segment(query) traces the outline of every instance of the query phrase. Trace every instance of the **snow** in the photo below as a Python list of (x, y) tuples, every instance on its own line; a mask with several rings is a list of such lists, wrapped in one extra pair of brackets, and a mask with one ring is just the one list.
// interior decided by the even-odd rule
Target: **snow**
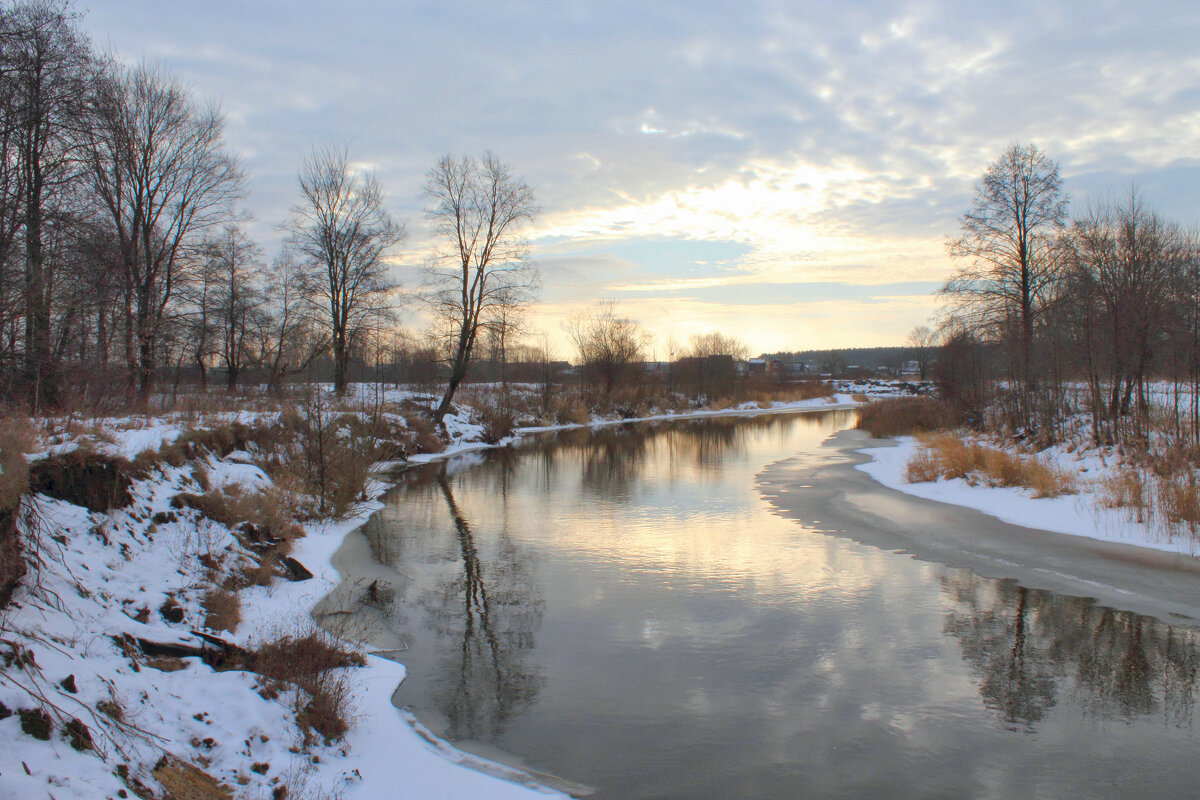
[(858, 451), (871, 456), (872, 460), (857, 467), (885, 486), (918, 497), (975, 509), (1006, 522), (1033, 529), (1143, 547), (1194, 556), (1198, 554), (1197, 544), (1188, 536), (1177, 535), (1131, 518), (1126, 511), (1101, 507), (1096, 488), (1101, 477), (1114, 467), (1114, 462), (1095, 451), (1072, 454), (1061, 448), (1042, 455), (1060, 468), (1078, 474), (1081, 492), (1054, 498), (1035, 498), (1028, 489), (973, 485), (962, 479), (940, 479), (935, 482), (909, 483), (905, 477), (905, 467), (921, 445), (914, 437), (898, 437), (894, 447), (867, 448)]
[[(516, 770), (462, 753), (432, 738), (389, 700), (405, 673), (402, 664), (368, 654), (366, 667), (345, 670), (353, 688), (354, 723), (344, 742), (303, 748), (286, 699), (269, 700), (260, 695), (255, 674), (239, 671), (216, 672), (192, 657), (178, 671), (160, 671), (144, 663), (138, 671), (113, 639), (126, 634), (152, 641), (198, 644), (189, 624), (169, 624), (157, 611), (170, 596), (175, 597), (193, 624), (204, 617), (199, 605), (204, 586), (199, 554), (245, 554), (228, 528), (169, 504), (181, 492), (199, 490), (188, 467), (160, 466), (133, 487), (134, 503), (102, 515), (43, 495), (32, 502), (49, 550), (37, 591), (22, 586), (5, 615), (3, 637), (31, 651), (39, 669), (0, 671), (0, 701), (12, 710), (34, 706), (26, 689), (40, 693), (64, 713), (48, 743), (23, 734), (16, 713), (0, 721), (0, 797), (111, 798), (126, 788), (113, 769), (127, 762), (134, 777), (153, 787), (149, 772), (164, 752), (196, 764), (244, 798), (269, 798), (277, 785), (286, 784), (293, 798), (309, 791), (344, 797), (453, 798), (527, 798), (565, 795), (537, 786)], [(310, 526), (292, 554), (316, 574), (312, 581), (284, 582), (241, 590), (243, 624), (226, 640), (248, 647), (281, 634), (311, 629), (310, 608), (340, 580), (330, 561), (345, 536), (381, 506), (375, 501), (362, 503), (349, 518)], [(168, 422), (122, 427), (112, 421), (103, 426), (109, 452), (130, 458), (180, 436), (184, 428)], [(241, 452), (222, 459), (210, 457), (204, 464), (212, 487), (264, 487), (270, 479)], [(97, 743), (94, 751), (77, 752), (62, 738), (62, 720), (82, 719)], [(106, 716), (96, 705), (115, 701), (124, 712), (123, 725)], [(77, 694), (58, 685), (73, 674)], [(387, 487), (373, 480), (369, 488), (376, 496)], [(144, 623), (135, 619), (142, 608), (150, 609)]]

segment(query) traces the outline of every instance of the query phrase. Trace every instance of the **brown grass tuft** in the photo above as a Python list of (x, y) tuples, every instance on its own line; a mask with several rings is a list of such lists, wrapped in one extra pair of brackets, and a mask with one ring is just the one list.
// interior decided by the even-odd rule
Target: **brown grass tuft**
[(878, 438), (938, 431), (953, 427), (957, 422), (950, 406), (939, 400), (927, 397), (902, 397), (884, 399), (870, 403), (858, 409), (857, 428), (868, 431), (873, 438)]
[(941, 433), (926, 438), (918, 451), (910, 460), (906, 468), (906, 479), (910, 482), (928, 482), (943, 478), (961, 478), (973, 484), (981, 481), (991, 486), (1006, 487), (1022, 487), (1031, 489), (1036, 497), (1055, 497), (1076, 492), (1075, 476), (1030, 457), (1016, 456), (1001, 450), (974, 443), (964, 442), (953, 434)]
[(210, 630), (234, 633), (241, 620), (241, 604), (240, 597), (236, 592), (221, 588), (214, 587), (208, 590), (201, 602), (205, 615), (204, 626)]

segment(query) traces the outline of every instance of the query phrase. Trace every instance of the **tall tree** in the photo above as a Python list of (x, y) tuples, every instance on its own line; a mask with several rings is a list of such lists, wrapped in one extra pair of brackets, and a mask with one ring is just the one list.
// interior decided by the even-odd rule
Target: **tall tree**
[(345, 393), (352, 339), (377, 312), (395, 286), (387, 276), (386, 253), (406, 238), (404, 225), (393, 220), (385, 206), (382, 188), (373, 174), (361, 175), (351, 168), (347, 148), (316, 147), (305, 160), (298, 178), (303, 202), (294, 207), (287, 228), (291, 234), (290, 246), (306, 260), (311, 272), (310, 291), (328, 322), (334, 365), (335, 392)]
[(224, 118), (217, 104), (197, 105), (181, 83), (158, 68), (142, 64), (118, 71), (107, 80), (100, 107), (101, 123), (93, 127), (91, 142), (91, 167), (97, 192), (115, 230), (122, 256), (128, 307), (126, 355), (141, 402), (148, 401), (157, 369), (157, 347), (167, 310), (177, 288), (187, 251), (204, 233), (228, 220), (245, 178), (236, 158), (223, 149)]
[(213, 263), (217, 286), (214, 305), (220, 317), (221, 343), (220, 357), (226, 372), (226, 384), (229, 391), (234, 391), (248, 355), (248, 337), (251, 319), (260, 298), (255, 278), (262, 270), (262, 249), (235, 224), (224, 226), (219, 235), (210, 241), (209, 257)]
[(285, 377), (302, 371), (328, 347), (328, 334), (318, 331), (311, 305), (306, 299), (306, 277), (291, 251), (285, 248), (276, 258), (267, 272), (265, 284), (265, 324), (261, 326), (261, 359), (268, 372), (268, 391), (273, 394), (279, 390), (281, 382)]
[(1134, 432), (1144, 434), (1149, 412), (1148, 382), (1155, 351), (1165, 348), (1167, 334), (1175, 321), (1189, 313), (1186, 302), (1180, 309), (1173, 302), (1194, 266), (1195, 253), (1191, 238), (1181, 228), (1148, 209), (1135, 187), (1123, 203), (1104, 202), (1093, 206), (1072, 228), (1074, 304), (1090, 304), (1077, 314), (1081, 325), (1082, 351), (1093, 398), (1093, 429), (1098, 439), (1108, 434), (1099, 430), (1106, 423), (1119, 428), (1120, 420), (1131, 412), (1131, 401), (1136, 397), (1138, 416)]
[(19, 188), (19, 217), (24, 245), (22, 302), (24, 314), (23, 375), (35, 404), (40, 400), (54, 401), (57, 388), (52, 356), (51, 323), (56, 263), (47, 241), (52, 235), (49, 228), (68, 214), (67, 206), (77, 197), (76, 182), (84, 167), (82, 132), (88, 127), (90, 102), (100, 71), (88, 40), (77, 28), (69, 5), (51, 0), (36, 0), (17, 6), (7, 14), (0, 72), (4, 81), (5, 127), (10, 129), (9, 143), (15, 160)]
[(480, 159), (443, 157), (428, 174), (424, 193), (431, 203), (427, 211), (442, 244), (428, 265), (425, 297), (448, 333), (450, 374), (444, 395), (434, 414), (435, 423), (441, 425), (451, 406), (455, 392), (466, 376), (480, 330), (502, 324), (507, 317), (504, 310), (530, 301), (539, 284), (536, 270), (527, 262), (528, 244), (521, 233), (538, 211), (532, 189), (489, 151)]
[(988, 167), (976, 189), (972, 208), (960, 219), (960, 235), (947, 243), (950, 255), (968, 261), (943, 287), (940, 293), (950, 301), (960, 319), (982, 335), (1010, 344), (1014, 376), (1021, 390), (1024, 421), (1030, 421), (1029, 403), (1036, 384), (1033, 354), (1036, 322), (1051, 301), (1062, 267), (1057, 246), (1066, 215), (1067, 203), (1057, 165), (1035, 145), (1012, 145)]

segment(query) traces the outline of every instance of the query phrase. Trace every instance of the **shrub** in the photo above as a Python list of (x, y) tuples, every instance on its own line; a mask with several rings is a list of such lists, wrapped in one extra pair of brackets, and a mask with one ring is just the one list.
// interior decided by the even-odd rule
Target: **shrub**
[(267, 679), (292, 685), (296, 690), (294, 698), (297, 723), (307, 736), (311, 730), (327, 742), (342, 738), (349, 729), (351, 689), (346, 677), (336, 672), (340, 668), (365, 665), (362, 656), (346, 649), (331, 636), (320, 631), (312, 631), (303, 636), (285, 635), (262, 645), (250, 655), (250, 668)]
[(515, 427), (515, 413), (500, 402), (492, 402), (481, 405), (478, 410), (483, 429), (483, 438), (486, 443), (495, 444), (512, 435)]
[(565, 395), (555, 399), (553, 406), (553, 414), (555, 421), (559, 424), (570, 424), (581, 425), (586, 424), (591, 420), (591, 415), (583, 399), (575, 395)]
[(858, 409), (857, 428), (868, 431), (873, 438), (881, 438), (937, 431), (953, 427), (957, 421), (950, 406), (939, 400), (927, 397), (901, 397), (884, 399), (866, 405)]
[(439, 452), (444, 449), (445, 443), (439, 435), (430, 417), (422, 411), (409, 411), (404, 417), (409, 435), (405, 437), (407, 448), (410, 453), (432, 453)]

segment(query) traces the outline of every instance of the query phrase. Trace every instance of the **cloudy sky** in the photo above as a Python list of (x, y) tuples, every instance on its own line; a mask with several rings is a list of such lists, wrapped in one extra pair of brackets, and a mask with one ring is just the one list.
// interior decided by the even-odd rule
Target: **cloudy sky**
[(96, 42), (128, 60), (159, 60), (202, 95), (219, 99), (228, 117), (228, 140), (250, 171), (251, 230), (270, 254), (280, 245), (278, 226), (295, 200), (297, 167), (314, 144), (348, 144), (353, 160), (377, 171), (395, 213), (409, 222), (410, 240), (396, 260), (397, 278), (412, 286), (428, 243), (420, 195), (425, 173), (441, 155), (494, 152), (533, 186), (543, 210), (530, 236), (545, 285), (534, 324), (557, 337), (567, 312), (607, 298), (657, 333), (659, 356), (667, 355), (667, 341), (714, 329), (740, 336), (754, 351), (899, 343), (935, 309), (932, 294), (953, 267), (944, 246), (986, 165), (1013, 142), (1035, 142), (1060, 164), (1074, 210), (1136, 182), (1156, 209), (1189, 226), (1200, 222), (1200, 2), (779, 2), (684, 0), (677, 2), (315, 2), (311, 0), (93, 0), (82, 23)]

